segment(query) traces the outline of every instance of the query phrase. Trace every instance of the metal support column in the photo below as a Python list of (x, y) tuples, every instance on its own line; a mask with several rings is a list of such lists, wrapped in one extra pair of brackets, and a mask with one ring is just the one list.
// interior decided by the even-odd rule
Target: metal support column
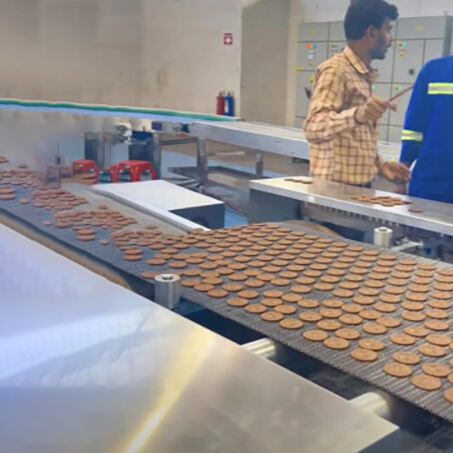
[(264, 175), (263, 153), (258, 151), (256, 153), (256, 177), (261, 179)]
[(153, 133), (152, 138), (152, 143), (153, 147), (152, 154), (152, 164), (154, 168), (156, 171), (158, 178), (161, 179), (162, 177), (162, 154), (161, 139), (159, 134), (155, 133)]
[(197, 165), (200, 181), (202, 191), (206, 191), (208, 184), (208, 164), (207, 147), (207, 143), (205, 139), (199, 138), (197, 145)]

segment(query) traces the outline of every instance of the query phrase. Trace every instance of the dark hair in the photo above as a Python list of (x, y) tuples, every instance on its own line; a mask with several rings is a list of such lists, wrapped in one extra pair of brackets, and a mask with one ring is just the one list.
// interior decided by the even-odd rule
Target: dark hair
[(349, 7), (347, 11), (344, 23), (345, 33), (347, 40), (358, 40), (364, 37), (367, 29), (371, 26), (373, 26), (380, 29), (386, 19), (395, 20), (398, 18), (398, 10), (396, 6), (390, 4), (383, 0), (355, 0)]

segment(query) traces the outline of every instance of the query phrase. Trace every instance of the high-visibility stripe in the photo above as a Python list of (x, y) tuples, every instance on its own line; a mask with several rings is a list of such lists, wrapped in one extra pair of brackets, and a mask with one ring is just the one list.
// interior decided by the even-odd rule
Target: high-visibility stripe
[(428, 86), (428, 94), (431, 95), (453, 95), (453, 83), (430, 83)]
[(402, 141), (410, 141), (423, 142), (423, 133), (417, 131), (407, 130), (403, 130), (402, 133), (402, 138), (401, 136)]

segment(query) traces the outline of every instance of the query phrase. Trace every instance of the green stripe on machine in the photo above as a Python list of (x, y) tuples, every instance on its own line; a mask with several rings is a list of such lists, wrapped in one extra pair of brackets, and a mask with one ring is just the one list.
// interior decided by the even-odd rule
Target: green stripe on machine
[(453, 95), (453, 83), (429, 83), (428, 88), (428, 94), (431, 95)]

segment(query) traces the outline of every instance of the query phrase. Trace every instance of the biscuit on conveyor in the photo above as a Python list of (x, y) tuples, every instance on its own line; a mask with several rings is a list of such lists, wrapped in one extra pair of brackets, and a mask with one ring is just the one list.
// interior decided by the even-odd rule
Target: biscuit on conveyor
[(239, 297), (235, 297), (227, 300), (227, 304), (233, 307), (244, 307), (248, 305), (249, 303), (247, 299), (244, 299)]
[(421, 357), (415, 354), (410, 352), (398, 351), (393, 354), (392, 358), (397, 362), (408, 365), (416, 365), (421, 362)]
[(395, 305), (383, 303), (378, 303), (376, 304), (375, 305), (375, 309), (380, 312), (383, 313), (392, 313), (396, 311)]
[(314, 300), (308, 299), (303, 299), (299, 301), (298, 300), (298, 305), (303, 308), (311, 309), (319, 307), (320, 303)]
[(244, 274), (238, 273), (237, 274), (233, 274), (227, 277), (231, 280), (234, 281), (244, 281), (248, 280), (248, 276)]
[(303, 337), (307, 340), (314, 342), (322, 342), (326, 339), (328, 338), (328, 334), (326, 332), (319, 330), (310, 330), (312, 331), (307, 331), (303, 333)]
[(413, 337), (406, 334), (396, 334), (390, 337), (390, 341), (395, 344), (403, 346), (409, 346), (415, 344), (416, 340), (417, 339)]
[[(202, 282), (198, 279), (186, 279), (181, 281), (181, 286), (189, 288), (193, 288), (197, 285), (201, 283)], [(153, 271), (152, 274), (155, 274)], [(145, 276), (144, 278), (146, 278)], [(143, 277), (143, 274), (142, 275)]]
[(347, 340), (342, 338), (330, 337), (332, 338), (327, 338), (323, 343), (327, 348), (335, 350), (345, 350), (349, 348), (351, 343)]
[(267, 298), (263, 298), (261, 301), (262, 304), (268, 307), (275, 307), (283, 304), (283, 301), (281, 299), (277, 298), (271, 298), (265, 297)]
[(256, 269), (246, 269), (245, 271), (244, 269), (244, 274), (245, 274), (250, 277), (256, 277), (256, 276), (261, 274), (261, 271), (260, 271)]
[(25, 198), (19, 200), (21, 204), (22, 204), (24, 205), (29, 203), (29, 200)]
[(359, 314), (360, 317), (366, 320), (374, 321), (382, 317), (382, 314), (374, 310), (362, 310)]
[(265, 273), (261, 273), (255, 278), (257, 279), (264, 282), (271, 282), (275, 277), (271, 274)]
[(328, 283), (324, 283), (321, 282), (314, 284), (313, 288), (319, 291), (331, 291), (334, 289), (334, 285)]
[(322, 320), (317, 323), (317, 327), (320, 329), (328, 331), (335, 331), (342, 327), (341, 323), (335, 320)]
[(363, 310), (363, 307), (360, 306), (355, 304), (349, 303), (351, 304), (345, 304), (342, 306), (342, 310), (347, 313), (357, 314)]
[(242, 284), (236, 283), (229, 283), (224, 285), (223, 284), (223, 289), (229, 292), (238, 292), (242, 290), (244, 288)]
[(214, 285), (207, 284), (201, 283), (194, 287), (195, 290), (199, 292), (207, 292), (214, 289), (215, 288)]
[(342, 311), (338, 309), (334, 309), (327, 308), (320, 310), (320, 314), (325, 318), (332, 319), (340, 318), (341, 314), (342, 316)]
[(290, 315), (296, 313), (297, 309), (294, 305), (291, 305), (283, 304), (275, 307), (274, 310), (279, 313), (286, 315)]
[(411, 367), (405, 364), (399, 363), (387, 363), (384, 367), (384, 372), (389, 375), (393, 377), (400, 378), (404, 378), (409, 377), (412, 373), (413, 372)]
[(304, 323), (300, 320), (296, 319), (283, 319), (279, 324), (282, 328), (290, 330), (297, 330), (303, 327)]
[(424, 323), (425, 327), (431, 330), (438, 331), (447, 331), (449, 328), (449, 324), (443, 321), (439, 321), (430, 319), (431, 320), (428, 320)]
[(259, 293), (253, 290), (243, 290), (238, 293), (238, 296), (245, 299), (254, 299), (258, 297), (259, 297)]
[(270, 298), (278, 298), (284, 295), (283, 291), (277, 290), (267, 290), (263, 292), (263, 296)]
[(409, 335), (419, 338), (421, 338), (425, 337), (429, 334), (429, 330), (423, 327), (413, 327), (409, 326), (404, 329), (404, 332)]
[(342, 328), (335, 331), (335, 335), (340, 338), (341, 338), (348, 340), (356, 340), (361, 337), (360, 336), (360, 332), (356, 330), (348, 328)]
[(375, 300), (374, 298), (367, 296), (356, 296), (353, 298), (353, 302), (359, 305), (370, 305), (374, 304)]
[(446, 355), (446, 350), (442, 347), (430, 344), (422, 344), (418, 349), (420, 353), (426, 356), (437, 358), (442, 357)]
[(404, 319), (411, 322), (421, 322), (425, 320), (426, 319), (426, 315), (424, 313), (411, 311), (405, 311), (404, 313), (403, 311), (402, 318)]
[(385, 327), (379, 324), (375, 323), (367, 323), (361, 328), (367, 333), (373, 335), (382, 335), (386, 333), (387, 333), (388, 329)]
[(283, 318), (284, 320), (284, 315), (275, 311), (268, 311), (266, 312), (261, 314), (261, 319), (268, 322), (280, 322)]
[(322, 318), (322, 317), (319, 313), (311, 312), (302, 312), (304, 313), (300, 313), (299, 318), (304, 321), (312, 323), (320, 321)]
[(445, 365), (441, 364), (433, 363), (426, 363), (422, 365), (422, 371), (427, 375), (440, 378), (447, 378), (451, 371), (449, 367)]
[(450, 388), (444, 392), (444, 395), (445, 399), (451, 403), (453, 403), (453, 388)]
[(380, 351), (386, 348), (385, 344), (381, 341), (376, 340), (372, 339), (363, 339), (359, 341), (359, 344), (360, 348), (368, 350), (376, 351)]
[(282, 296), (282, 300), (288, 303), (296, 303), (302, 300), (302, 296), (292, 293), (287, 293)]
[(429, 376), (422, 374), (414, 376), (411, 380), (412, 384), (418, 388), (422, 390), (429, 391), (433, 391), (438, 390), (442, 387), (442, 383), (440, 379), (432, 376)]
[(354, 350), (351, 353), (351, 357), (355, 359), (356, 360), (363, 362), (373, 362), (377, 360), (379, 356), (377, 352), (371, 350), (367, 350), (359, 348)]
[(352, 291), (343, 289), (335, 289), (332, 293), (335, 297), (342, 298), (342, 299), (347, 298), (351, 298), (355, 295), (354, 294)]
[(327, 299), (323, 301), (322, 300), (322, 305), (327, 308), (341, 308), (344, 304), (344, 302), (340, 300), (336, 299)]
[(203, 279), (203, 283), (211, 285), (216, 286), (220, 285), (224, 283), (223, 279), (215, 276), (210, 276)]
[(245, 311), (252, 314), (261, 314), (267, 311), (267, 307), (259, 303), (255, 303), (257, 304), (250, 304), (245, 307)]
[(425, 312), (428, 317), (434, 319), (441, 320), (448, 319), (449, 316), (447, 312), (442, 310), (432, 309), (430, 310), (428, 310)]
[(445, 335), (437, 334), (430, 334), (426, 338), (428, 342), (434, 345), (444, 347), (449, 346), (452, 342), (453, 340), (449, 337)]

